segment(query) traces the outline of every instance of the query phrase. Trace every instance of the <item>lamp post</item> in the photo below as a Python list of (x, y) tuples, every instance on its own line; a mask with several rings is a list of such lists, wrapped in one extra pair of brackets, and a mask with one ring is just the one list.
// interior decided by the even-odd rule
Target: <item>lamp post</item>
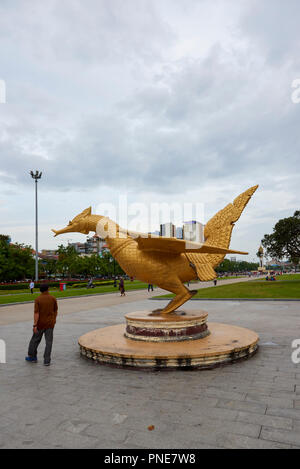
[(41, 177), (43, 172), (35, 171), (37, 172), (30, 171), (31, 178), (32, 177), (35, 181), (35, 280), (37, 283), (38, 279), (38, 205), (37, 186), (38, 181)]

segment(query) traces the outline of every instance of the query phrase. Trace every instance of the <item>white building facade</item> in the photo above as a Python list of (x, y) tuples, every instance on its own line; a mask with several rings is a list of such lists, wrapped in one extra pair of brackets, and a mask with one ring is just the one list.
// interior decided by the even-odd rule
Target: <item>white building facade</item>
[(201, 223), (194, 220), (190, 221), (184, 222), (183, 229), (183, 239), (194, 242), (200, 243), (204, 243), (204, 227), (206, 226)]
[(165, 237), (176, 237), (176, 228), (174, 224), (170, 223), (160, 224), (160, 236)]

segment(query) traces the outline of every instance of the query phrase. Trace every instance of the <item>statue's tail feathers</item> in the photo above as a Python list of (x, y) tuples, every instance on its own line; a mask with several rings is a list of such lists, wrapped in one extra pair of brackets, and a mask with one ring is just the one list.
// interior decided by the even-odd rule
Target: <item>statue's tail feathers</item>
[(239, 219), (243, 211), (253, 195), (259, 186), (260, 185), (255, 185), (247, 190), (243, 193), (238, 196), (233, 202), (233, 206), (235, 207), (236, 213), (237, 218), (233, 221), (235, 222)]
[(205, 227), (204, 234), (205, 240), (205, 244), (219, 246), (227, 249), (230, 245), (231, 235), (234, 224), (240, 217), (251, 197), (258, 187), (257, 185), (250, 188), (241, 194), (231, 203), (221, 210), (213, 217), (209, 220)]

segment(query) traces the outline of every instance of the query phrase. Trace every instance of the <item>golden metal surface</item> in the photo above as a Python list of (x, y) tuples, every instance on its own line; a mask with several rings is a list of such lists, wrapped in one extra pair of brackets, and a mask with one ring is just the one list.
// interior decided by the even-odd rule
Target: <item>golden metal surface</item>
[(59, 230), (52, 230), (56, 236), (63, 233), (76, 232), (87, 234), (91, 231), (97, 232), (101, 238), (105, 238), (112, 255), (127, 274), (141, 281), (156, 285), (176, 295), (160, 313), (165, 314), (173, 312), (192, 297), (197, 291), (190, 291), (183, 283), (198, 279), (202, 281), (213, 280), (216, 276), (214, 268), (224, 259), (225, 255), (230, 253), (247, 254), (247, 253), (228, 249), (230, 244), (232, 230), (235, 222), (239, 219), (245, 207), (258, 186), (254, 186), (238, 196), (235, 200), (220, 211), (206, 224), (204, 234), (205, 240), (203, 244), (172, 238), (168, 238), (127, 231), (121, 228), (118, 224), (107, 218), (100, 215), (92, 215), (90, 207), (79, 214), (70, 222), (66, 228)]

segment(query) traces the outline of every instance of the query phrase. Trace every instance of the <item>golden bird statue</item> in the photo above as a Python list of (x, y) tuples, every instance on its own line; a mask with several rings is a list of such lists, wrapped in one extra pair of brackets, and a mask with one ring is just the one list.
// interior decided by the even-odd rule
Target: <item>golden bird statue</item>
[(232, 231), (235, 223), (240, 217), (245, 207), (259, 185), (250, 188), (241, 194), (233, 201), (211, 218), (205, 226), (204, 235), (205, 243), (196, 243), (180, 239), (164, 237), (124, 230), (116, 223), (106, 217), (91, 213), (91, 206), (78, 215), (64, 228), (60, 230), (52, 230), (56, 236), (64, 233), (75, 232), (87, 234), (91, 231), (96, 232), (100, 237), (105, 239), (112, 255), (127, 274), (143, 282), (156, 285), (161, 288), (174, 293), (175, 297), (161, 310), (156, 310), (163, 314), (168, 314), (173, 312), (196, 294), (198, 290), (190, 290), (183, 284), (193, 280), (208, 281), (216, 278), (215, 267), (219, 265), (227, 254), (248, 254), (248, 253), (229, 249)]

